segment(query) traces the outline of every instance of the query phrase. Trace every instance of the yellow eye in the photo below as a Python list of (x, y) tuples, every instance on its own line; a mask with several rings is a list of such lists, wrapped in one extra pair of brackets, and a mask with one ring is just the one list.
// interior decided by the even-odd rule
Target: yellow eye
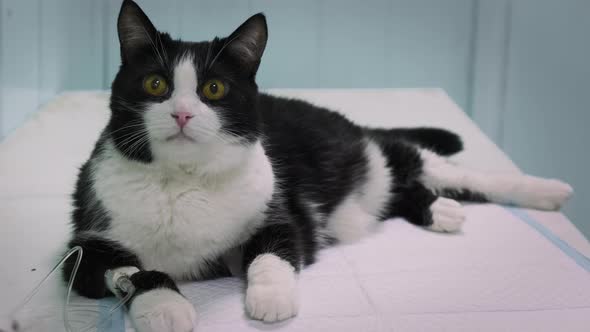
[(143, 89), (149, 94), (155, 96), (162, 96), (168, 92), (168, 85), (165, 79), (161, 75), (153, 74), (146, 77), (143, 82)]
[(212, 100), (218, 100), (224, 97), (225, 95), (225, 85), (219, 80), (215, 79), (211, 79), (206, 82), (203, 86), (202, 90), (203, 94), (207, 99)]

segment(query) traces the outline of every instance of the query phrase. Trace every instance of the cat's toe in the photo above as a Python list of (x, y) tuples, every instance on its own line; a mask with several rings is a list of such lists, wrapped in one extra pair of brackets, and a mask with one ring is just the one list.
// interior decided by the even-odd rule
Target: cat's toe
[(255, 259), (250, 265), (248, 272), (248, 286), (246, 292), (245, 306), (247, 312), (251, 318), (268, 322), (272, 322), (284, 320), (292, 317), (296, 315), (298, 311), (298, 302), (295, 271), (291, 263), (285, 261), (273, 254), (262, 254)]
[(526, 184), (526, 188), (529, 193), (530, 200), (528, 204), (524, 204), (525, 206), (545, 210), (559, 210), (572, 195), (573, 193), (573, 189), (568, 183), (553, 179), (545, 179), (532, 177), (529, 177)]
[(196, 331), (197, 317), (195, 310), (192, 304), (185, 299), (181, 294), (169, 289), (155, 289), (139, 295), (133, 301), (130, 308), (130, 317), (137, 332), (192, 332)]
[(268, 322), (272, 322), (284, 320), (292, 317), (296, 315), (298, 311), (298, 304), (297, 297), (293, 289), (285, 288), (278, 284), (269, 284), (267, 285), (254, 285), (248, 287), (246, 295), (246, 310), (251, 318)]
[(428, 228), (434, 231), (441, 232), (459, 232), (465, 220), (465, 214), (462, 205), (458, 202), (454, 200), (442, 197), (438, 197), (430, 206), (430, 210), (432, 217), (432, 223)]
[(573, 193), (573, 188), (568, 184), (558, 180), (547, 180), (545, 191), (545, 195), (541, 201), (541, 206), (548, 210), (559, 210), (567, 201), (571, 197)]

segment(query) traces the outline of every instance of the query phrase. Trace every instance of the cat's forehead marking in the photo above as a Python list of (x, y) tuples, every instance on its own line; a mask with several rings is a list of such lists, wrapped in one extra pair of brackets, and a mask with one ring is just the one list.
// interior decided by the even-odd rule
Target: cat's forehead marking
[(181, 58), (177, 63), (175, 67), (173, 72), (174, 76), (174, 88), (176, 94), (183, 94), (189, 92), (195, 93), (197, 86), (197, 73), (193, 59), (193, 56), (187, 55)]

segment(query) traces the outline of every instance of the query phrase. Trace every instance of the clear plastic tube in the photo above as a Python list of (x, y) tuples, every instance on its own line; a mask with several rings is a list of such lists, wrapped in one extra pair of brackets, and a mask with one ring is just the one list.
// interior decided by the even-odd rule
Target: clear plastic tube
[[(11, 317), (15, 317), (39, 291), (52, 274), (68, 259), (75, 254), (77, 254), (76, 261), (73, 268), (68, 282), (64, 307), (62, 315), (66, 332), (89, 332), (108, 321), (111, 317), (113, 313), (123, 306), (134, 294), (135, 288), (129, 278), (124, 275), (116, 280), (116, 286), (126, 293), (108, 312), (106, 316), (102, 320), (95, 322), (91, 322), (77, 331), (71, 326), (71, 321), (69, 316), (70, 302), (73, 286), (83, 255), (83, 247), (77, 246), (70, 249), (64, 256), (39, 283), (15, 308), (12, 312)], [(18, 326), (16, 319), (12, 319), (13, 325)], [(85, 304), (78, 304), (83, 307), (88, 307), (91, 305)]]
[(130, 279), (126, 276), (122, 276), (117, 279), (115, 283), (118, 288), (127, 294), (123, 297), (119, 299), (121, 300), (111, 308), (104, 319), (97, 322), (94, 326), (90, 325), (78, 332), (87, 332), (94, 328), (106, 323), (111, 317), (113, 313), (130, 300), (133, 295), (135, 291), (135, 288), (132, 283)]

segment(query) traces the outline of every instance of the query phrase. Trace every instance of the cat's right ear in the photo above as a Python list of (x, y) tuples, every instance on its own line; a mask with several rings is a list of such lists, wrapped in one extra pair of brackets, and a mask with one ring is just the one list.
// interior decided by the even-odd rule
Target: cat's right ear
[(122, 4), (117, 23), (122, 62), (125, 63), (129, 61), (138, 51), (148, 45), (155, 45), (154, 42), (157, 37), (157, 31), (147, 16), (137, 4), (131, 0), (125, 0)]

